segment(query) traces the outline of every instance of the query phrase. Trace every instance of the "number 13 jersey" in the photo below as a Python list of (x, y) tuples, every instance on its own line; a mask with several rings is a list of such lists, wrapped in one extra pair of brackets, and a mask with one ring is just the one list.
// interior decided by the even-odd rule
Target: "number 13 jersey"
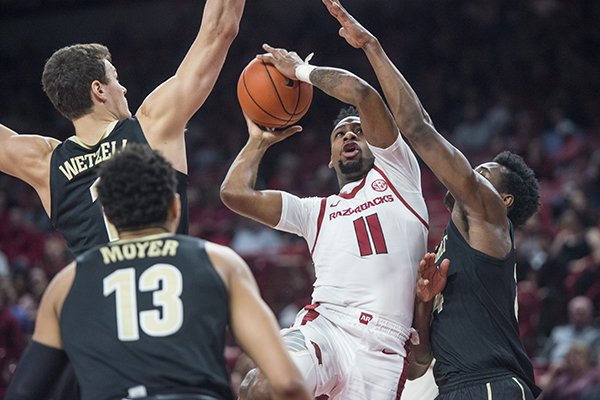
[(420, 171), (416, 158), (400, 136), (393, 145), (386, 149), (369, 146), (375, 157), (374, 166), (362, 180), (346, 184), (338, 195), (332, 195), (326, 198), (300, 198), (287, 193), (282, 193), (282, 216), (276, 228), (304, 237), (311, 251), (316, 277), (312, 298), (313, 302), (327, 303), (369, 311), (390, 319), (407, 327), (411, 327), (418, 264), (425, 253), (428, 229), (428, 218), (426, 206), (421, 192)]

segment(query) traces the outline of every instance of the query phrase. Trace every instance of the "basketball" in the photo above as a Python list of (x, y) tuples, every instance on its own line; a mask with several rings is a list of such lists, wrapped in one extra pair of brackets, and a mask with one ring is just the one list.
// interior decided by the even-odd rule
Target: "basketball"
[(293, 125), (305, 115), (311, 104), (313, 93), (313, 88), (310, 84), (296, 80), (289, 79), (282, 74), (272, 65), (255, 58), (243, 70), (238, 81), (237, 94), (240, 105), (245, 114), (258, 125), (265, 127), (277, 129)]

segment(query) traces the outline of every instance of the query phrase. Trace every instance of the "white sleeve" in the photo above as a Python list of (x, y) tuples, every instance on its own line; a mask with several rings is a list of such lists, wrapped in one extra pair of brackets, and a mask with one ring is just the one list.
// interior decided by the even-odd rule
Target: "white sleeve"
[(403, 139), (401, 135), (400, 134), (394, 143), (387, 148), (384, 149), (367, 144), (375, 157), (375, 161), (382, 169), (391, 174), (402, 183), (404, 187), (420, 193), (422, 191), (421, 186), (421, 174), (419, 164), (417, 159), (408, 145)]
[(275, 229), (291, 233), (304, 237), (307, 241), (316, 235), (317, 223), (322, 198), (317, 197), (301, 198), (286, 192), (281, 192), (282, 200), (282, 209), (280, 221), (275, 227)]

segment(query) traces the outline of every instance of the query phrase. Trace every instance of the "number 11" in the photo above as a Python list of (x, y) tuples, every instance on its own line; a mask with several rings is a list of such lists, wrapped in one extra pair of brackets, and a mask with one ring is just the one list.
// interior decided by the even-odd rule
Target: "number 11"
[(388, 252), (380, 221), (377, 214), (371, 214), (371, 215), (359, 218), (353, 221), (355, 231), (361, 256), (373, 255), (373, 248), (370, 242), (372, 242), (375, 248), (375, 254), (386, 254)]

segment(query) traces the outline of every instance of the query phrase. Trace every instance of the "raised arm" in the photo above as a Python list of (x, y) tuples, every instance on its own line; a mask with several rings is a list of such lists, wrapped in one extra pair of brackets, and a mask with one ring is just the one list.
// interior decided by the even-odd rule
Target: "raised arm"
[(175, 75), (155, 89), (144, 101), (136, 114), (152, 147), (161, 151), (174, 164), (175, 168), (187, 172), (187, 167), (184, 155), (184, 130), (188, 121), (203, 104), (213, 88), (224, 63), (229, 47), (237, 35), (244, 6), (245, 0), (207, 0), (199, 32), (175, 74)]
[[(339, 33), (351, 46), (362, 49), (367, 56), (375, 72), (391, 110), (401, 132), (409, 141), (417, 153), (453, 195), (456, 201), (485, 220), (499, 221), (502, 217), (505, 222), (505, 206), (489, 182), (474, 171), (465, 156), (442, 136), (436, 130), (414, 91), (405, 78), (391, 61), (376, 38), (350, 15), (337, 0), (323, 0), (329, 11), (338, 21), (341, 26)], [(487, 202), (491, 198), (495, 198), (494, 203)]]
[(262, 129), (246, 117), (249, 134), (249, 139), (232, 164), (221, 186), (220, 193), (221, 199), (226, 206), (237, 213), (272, 227), (278, 224), (281, 216), (282, 206), (281, 193), (277, 191), (267, 190), (260, 191), (255, 189), (255, 185), (260, 162), (268, 148), (272, 145), (302, 130), (300, 126), (292, 126), (283, 131), (271, 131)]
[(238, 343), (257, 365), (268, 380), (273, 399), (300, 399), (305, 400), (312, 399), (307, 390), (300, 374), (283, 344), (275, 318), (271, 311), (261, 298), (255, 281), (246, 263), (234, 252), (230, 249), (225, 247), (207, 243), (207, 251), (213, 263), (224, 279), (229, 291), (230, 303), (230, 322), (233, 334)]
[(378, 92), (364, 80), (350, 72), (342, 69), (310, 65), (302, 60), (296, 53), (279, 48), (273, 48), (265, 44), (263, 48), (269, 53), (258, 56), (265, 61), (271, 63), (282, 73), (290, 79), (299, 79), (296, 73), (296, 68), (302, 65), (310, 70), (309, 77), (309, 82), (330, 96), (348, 104), (355, 106), (359, 112), (361, 120), (361, 126), (367, 142), (376, 147), (387, 148), (395, 142), (399, 134), (398, 129), (390, 112)]
[(37, 192), (48, 215), (50, 215), (49, 169), (51, 156), (53, 149), (61, 142), (53, 138), (36, 135), (21, 135), (0, 123), (0, 171), (20, 179), (32, 186)]

